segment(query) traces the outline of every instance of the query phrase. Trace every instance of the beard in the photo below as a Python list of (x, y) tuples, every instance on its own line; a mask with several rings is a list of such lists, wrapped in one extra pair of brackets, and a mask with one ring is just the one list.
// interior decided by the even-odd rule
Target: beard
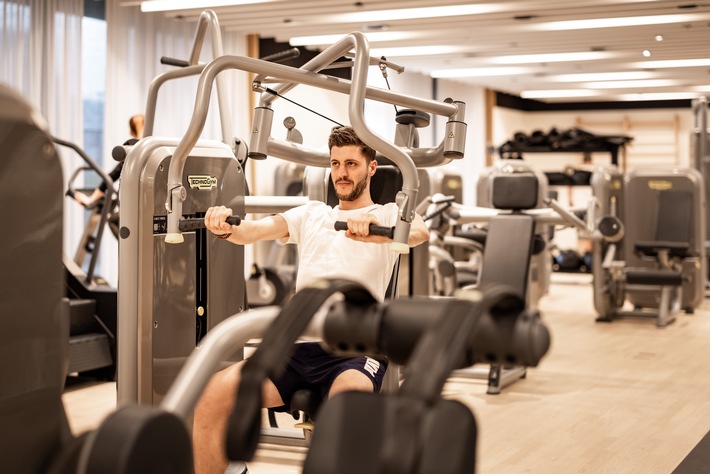
[[(362, 194), (365, 189), (367, 185), (367, 176), (360, 181), (354, 184), (354, 186), (351, 192), (347, 194), (339, 194), (336, 187), (336, 197), (341, 201), (353, 201), (358, 198)], [(342, 181), (353, 183), (348, 180), (339, 180)]]

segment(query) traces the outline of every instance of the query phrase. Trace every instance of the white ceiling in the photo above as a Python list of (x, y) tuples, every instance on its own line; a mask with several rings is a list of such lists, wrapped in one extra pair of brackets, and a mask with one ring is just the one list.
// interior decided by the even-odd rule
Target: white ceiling
[[(450, 0), (272, 0), (266, 2), (237, 6), (211, 7), (217, 14), (222, 28), (287, 42), (295, 37), (317, 35), (343, 35), (355, 31), (366, 32), (373, 56), (385, 52), (388, 60), (404, 66), (406, 70), (429, 74), (441, 70), (471, 68), (474, 74), (490, 73), (492, 67), (502, 68), (494, 75), (455, 79), (516, 95), (530, 95), (526, 91), (569, 90), (574, 95), (588, 93), (589, 97), (539, 98), (544, 102), (575, 101), (642, 100), (652, 93), (672, 94), (660, 98), (690, 98), (692, 94), (710, 95), (710, 0), (577, 0), (493, 0), (474, 2)], [(619, 81), (599, 81), (594, 78), (575, 78), (572, 74), (636, 72), (644, 81), (624, 85)], [(436, 10), (421, 19), (397, 19), (402, 14), (419, 8), (453, 6), (436, 17)], [(203, 8), (166, 11), (162, 14), (196, 20)], [(344, 14), (384, 10), (380, 20), (349, 19)], [(405, 40), (378, 41), (371, 32), (404, 33), (410, 36)], [(576, 53), (560, 62), (524, 56), (551, 53)], [(561, 23), (600, 18), (604, 27), (590, 28), (578, 23)], [(412, 56), (384, 49), (396, 47), (416, 47)], [(693, 67), (680, 67), (669, 60), (698, 60)], [(120, 0), (127, 5), (141, 3), (134, 0)], [(426, 47), (441, 47), (428, 54)], [(588, 53), (596, 53), (597, 58), (587, 59)], [(650, 57), (644, 57), (643, 50), (650, 50)], [(174, 0), (169, 4), (174, 8), (180, 1)], [(475, 8), (487, 11), (480, 13), (471, 12)], [(663, 41), (656, 41), (656, 35), (662, 35)], [(655, 24), (634, 26), (650, 21)], [(335, 41), (327, 40), (324, 47)]]

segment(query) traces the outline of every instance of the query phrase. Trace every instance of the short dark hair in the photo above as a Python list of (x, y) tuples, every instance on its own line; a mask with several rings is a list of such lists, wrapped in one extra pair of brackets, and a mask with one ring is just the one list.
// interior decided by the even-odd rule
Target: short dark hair
[(375, 150), (370, 147), (361, 140), (356, 134), (352, 127), (348, 126), (342, 126), (340, 127), (334, 127), (331, 132), (328, 142), (329, 151), (334, 147), (340, 147), (352, 145), (358, 146), (365, 157), (368, 164), (375, 159), (376, 154)]

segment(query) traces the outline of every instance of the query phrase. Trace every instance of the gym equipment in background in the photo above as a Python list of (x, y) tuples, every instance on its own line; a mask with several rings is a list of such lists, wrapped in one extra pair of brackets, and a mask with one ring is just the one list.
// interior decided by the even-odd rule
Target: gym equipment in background
[[(70, 315), (69, 359), (68, 373), (108, 380), (115, 380), (116, 375), (117, 345), (117, 290), (95, 273), (104, 232), (113, 213), (117, 211), (117, 195), (111, 178), (76, 144), (52, 137), (56, 144), (72, 149), (82, 158), (87, 165), (76, 169), (68, 183), (66, 195), (73, 198), (75, 191), (74, 182), (81, 173), (87, 170), (93, 170), (106, 182), (106, 190), (103, 200), (91, 207), (85, 229), (73, 260), (64, 255), (63, 259), (65, 271), (65, 296), (69, 299)], [(83, 268), (87, 254), (89, 259), (86, 269)]]
[[(698, 170), (701, 174), (705, 183), (705, 202), (710, 204), (710, 160), (710, 131), (707, 118), (708, 100), (706, 96), (702, 96), (692, 100), (693, 127), (690, 137), (690, 166)], [(710, 221), (710, 210), (706, 206), (705, 211), (705, 218), (706, 226), (704, 240), (705, 238), (705, 249), (706, 257), (710, 258), (710, 225), (706, 224)], [(710, 280), (710, 275), (706, 275), (706, 280)], [(710, 263), (707, 267), (710, 273)]]
[[(510, 188), (510, 202), (518, 206), (520, 200), (529, 199), (525, 204), (531, 206), (519, 208), (528, 210), (545, 208), (544, 201), (549, 195), (549, 188), (546, 176), (542, 171), (533, 167), (524, 160), (497, 160), (493, 167), (487, 169), (482, 172), (477, 185), (477, 207), (495, 207), (492, 202), (493, 190), (491, 183), (491, 179), (501, 175), (522, 173), (535, 176), (538, 182), (536, 189), (537, 194), (535, 198), (526, 195), (527, 190)], [(548, 293), (551, 273), (551, 256), (548, 242), (550, 231), (549, 225), (542, 223), (537, 226), (535, 231), (540, 251), (534, 252), (530, 265), (528, 292), (526, 300), (531, 306), (536, 307), (541, 297)]]
[(596, 170), (591, 182), (599, 206), (584, 223), (551, 200), (549, 204), (589, 237), (593, 241), (592, 263), (594, 302), (598, 315), (597, 321), (609, 322), (622, 317), (637, 316), (654, 318), (658, 327), (664, 327), (675, 320), (680, 310), (690, 313), (702, 302), (705, 283), (706, 265), (703, 234), (705, 229), (703, 183), (699, 171), (692, 169), (654, 170), (635, 170), (624, 176), (614, 168), (604, 167)]
[[(612, 165), (618, 166), (619, 151), (632, 141), (633, 137), (610, 135), (598, 135), (577, 127), (574, 127), (564, 131), (559, 131), (553, 127), (547, 134), (541, 130), (535, 130), (530, 135), (520, 132), (515, 133), (513, 139), (509, 140), (499, 147), (498, 152), (501, 159), (523, 159), (523, 154), (528, 153), (580, 152), (585, 154), (585, 162), (591, 162), (590, 155), (594, 152), (609, 152)], [(584, 184), (589, 178), (588, 172), (577, 175), (573, 173), (566, 173), (565, 175), (559, 176), (560, 180), (554, 183), (567, 185)]]
[[(546, 228), (546, 224), (537, 223), (536, 216), (528, 212), (538, 208), (544, 191), (545, 179), (521, 163), (509, 164), (494, 168), (479, 185), (479, 199), (491, 206), (492, 212), (476, 216), (476, 211), (467, 212), (464, 206), (454, 206), (453, 210), (458, 216), (457, 223), (461, 224), (471, 220), (486, 220), (484, 240), (477, 242), (483, 246), (483, 254), (475, 286), (485, 293), (487, 287), (493, 285), (504, 285), (515, 293), (526, 308), (535, 309), (540, 295), (540, 288), (534, 289), (534, 285), (540, 285), (534, 270), (536, 263), (545, 252), (546, 242), (539, 232), (539, 227)], [(491, 363), (487, 371), (473, 367), (456, 371), (453, 375), (486, 379), (488, 384), (487, 394), (498, 394), (505, 387), (527, 376), (527, 368), (523, 365)], [(480, 195), (482, 188), (488, 192), (484, 197)]]

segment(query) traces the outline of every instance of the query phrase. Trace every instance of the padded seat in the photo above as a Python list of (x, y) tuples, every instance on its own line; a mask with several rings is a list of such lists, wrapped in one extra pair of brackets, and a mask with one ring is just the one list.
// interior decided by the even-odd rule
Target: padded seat
[(690, 255), (690, 246), (689, 242), (663, 241), (640, 241), (633, 244), (636, 251), (650, 257), (657, 257), (660, 252), (667, 250), (670, 257), (685, 258)]
[(684, 277), (682, 273), (669, 270), (630, 270), (626, 272), (626, 281), (628, 284), (643, 285), (666, 286), (678, 286), (682, 285), (684, 281)]

